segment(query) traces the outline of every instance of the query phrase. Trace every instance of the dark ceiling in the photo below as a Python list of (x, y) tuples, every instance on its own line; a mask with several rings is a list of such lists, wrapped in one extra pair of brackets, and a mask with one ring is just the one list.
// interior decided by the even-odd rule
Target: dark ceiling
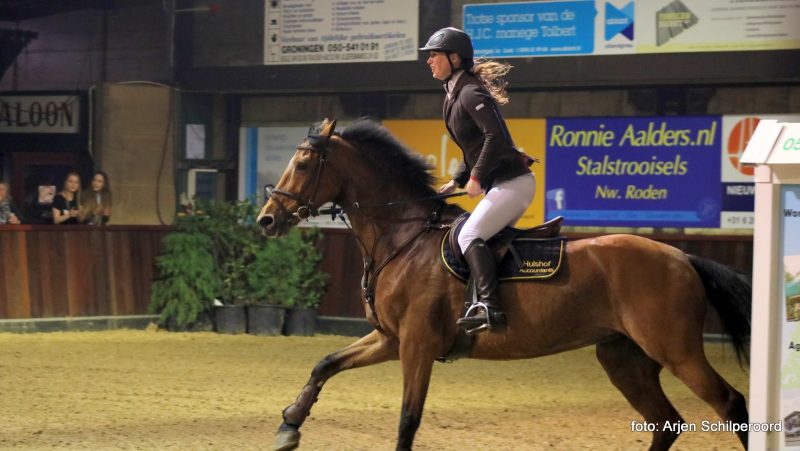
[(15, 22), (45, 16), (85, 9), (113, 9), (115, 0), (0, 0), (0, 21), (6, 21)]
[(18, 26), (10, 27), (4, 27), (2, 22), (11, 22), (18, 23), (30, 19), (86, 9), (113, 9), (115, 0), (0, 0), (0, 79), (13, 63), (19, 54), (30, 42), (39, 36), (36, 32), (21, 30)]

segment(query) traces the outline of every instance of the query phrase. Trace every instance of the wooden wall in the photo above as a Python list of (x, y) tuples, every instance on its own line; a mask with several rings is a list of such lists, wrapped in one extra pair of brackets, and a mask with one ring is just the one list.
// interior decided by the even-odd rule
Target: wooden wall
[[(150, 296), (150, 285), (156, 276), (154, 262), (161, 249), (161, 238), (173, 228), (156, 226), (109, 226), (98, 229), (81, 226), (37, 226), (23, 225), (0, 227), (0, 319), (146, 314)], [(361, 318), (366, 314), (361, 300), (360, 281), (363, 265), (359, 249), (353, 236), (346, 230), (329, 229), (324, 231), (325, 236), (320, 245), (325, 256), (320, 269), (330, 275), (330, 281), (320, 307), (320, 315)], [(654, 235), (653, 238), (688, 252), (723, 263), (749, 273), (752, 265), (752, 236)], [(571, 234), (569, 238), (580, 238), (588, 235)], [(712, 324), (710, 330), (718, 328)]]
[(32, 318), (146, 314), (149, 302), (151, 282), (155, 275), (154, 261), (161, 248), (161, 239), (172, 228), (156, 226), (109, 226), (97, 229), (84, 226), (3, 226), (0, 231), (0, 318)]
[[(363, 264), (359, 249), (353, 236), (346, 230), (332, 230), (325, 230), (326, 237), (321, 245), (324, 253), (324, 258), (321, 269), (331, 275), (330, 282), (320, 309), (320, 315), (347, 317), (365, 317), (365, 310), (361, 300), (360, 286)], [(707, 258), (732, 267), (749, 274), (752, 268), (752, 236), (725, 236), (661, 234), (648, 237), (681, 249), (685, 252)], [(712, 331), (718, 330), (716, 317), (711, 317), (706, 329)], [(570, 233), (566, 235), (571, 239), (585, 238), (594, 235), (586, 234)]]
[(325, 237), (320, 244), (323, 255), (323, 260), (319, 269), (330, 275), (327, 289), (320, 306), (320, 315), (329, 316), (352, 317), (365, 317), (365, 310), (361, 298), (361, 291), (360, 284), (363, 271), (363, 262), (359, 247), (354, 237), (348, 229), (326, 229), (324, 233)]

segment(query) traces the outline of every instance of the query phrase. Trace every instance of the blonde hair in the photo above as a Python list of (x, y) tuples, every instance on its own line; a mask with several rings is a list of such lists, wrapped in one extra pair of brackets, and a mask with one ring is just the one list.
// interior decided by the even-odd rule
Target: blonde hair
[(8, 183), (4, 182), (0, 182), (0, 185), (4, 186), (6, 189), (5, 196), (2, 200), (1, 198), (0, 201), (6, 201), (10, 202), (13, 201), (11, 193), (10, 185)]
[(74, 194), (74, 199), (76, 202), (79, 209), (81, 206), (81, 200), (82, 193), (80, 175), (77, 171), (72, 171), (67, 174), (64, 180), (61, 193), (64, 198), (67, 199), (67, 197), (65, 194), (67, 191), (67, 181), (70, 177), (74, 175), (78, 178), (78, 186), (77, 190)]
[(506, 90), (507, 83), (505, 79), (506, 74), (514, 67), (509, 64), (491, 60), (478, 58), (474, 60), (474, 64), (471, 68), (471, 73), (476, 76), (498, 104), (503, 105), (509, 102), (509, 99)]

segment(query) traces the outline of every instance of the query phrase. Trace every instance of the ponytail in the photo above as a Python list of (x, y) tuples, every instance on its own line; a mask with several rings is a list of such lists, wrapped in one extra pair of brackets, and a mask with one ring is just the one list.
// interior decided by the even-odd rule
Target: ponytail
[(464, 66), (468, 70), (480, 80), (485, 88), (492, 96), (498, 104), (503, 105), (510, 102), (506, 91), (506, 86), (505, 75), (514, 67), (507, 63), (502, 63), (491, 60), (487, 60), (477, 59), (479, 60), (465, 62)]

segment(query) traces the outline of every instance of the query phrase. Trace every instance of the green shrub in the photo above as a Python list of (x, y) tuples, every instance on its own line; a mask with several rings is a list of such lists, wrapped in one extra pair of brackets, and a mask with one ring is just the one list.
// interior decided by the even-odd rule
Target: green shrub
[(295, 228), (285, 237), (270, 240), (256, 252), (254, 261), (248, 273), (248, 284), (256, 300), (264, 303), (281, 305), (290, 308), (316, 308), (320, 304), (328, 276), (317, 268), (323, 257), (316, 244), (322, 235), (318, 229), (299, 229)]
[(199, 314), (212, 308), (214, 299), (218, 298), (227, 304), (260, 303), (277, 304), (289, 307), (314, 308), (319, 305), (328, 276), (316, 270), (322, 256), (316, 245), (322, 234), (316, 229), (295, 229), (284, 238), (265, 240), (255, 222), (257, 208), (254, 202), (248, 201), (200, 203), (194, 216), (180, 217), (177, 222), (178, 230), (164, 237), (164, 251), (156, 260), (160, 278), (153, 283), (150, 311), (161, 315), (162, 324), (170, 317), (175, 318), (179, 327), (195, 322)]
[(196, 321), (199, 314), (211, 308), (213, 300), (220, 288), (220, 282), (215, 269), (215, 262), (211, 251), (212, 243), (208, 237), (200, 233), (174, 232), (166, 236), (163, 241), (164, 253), (155, 259), (160, 277), (152, 284), (150, 308), (150, 313), (160, 313), (160, 323), (165, 323), (169, 317), (174, 317), (178, 326), (183, 327)]
[(224, 304), (244, 304), (252, 301), (252, 295), (247, 284), (247, 275), (254, 260), (256, 252), (263, 246), (265, 241), (255, 223), (257, 208), (253, 200), (227, 202), (199, 202), (197, 215), (184, 220), (184, 227), (207, 236), (213, 243), (212, 248), (215, 264), (221, 283), (221, 289), (218, 296)]

